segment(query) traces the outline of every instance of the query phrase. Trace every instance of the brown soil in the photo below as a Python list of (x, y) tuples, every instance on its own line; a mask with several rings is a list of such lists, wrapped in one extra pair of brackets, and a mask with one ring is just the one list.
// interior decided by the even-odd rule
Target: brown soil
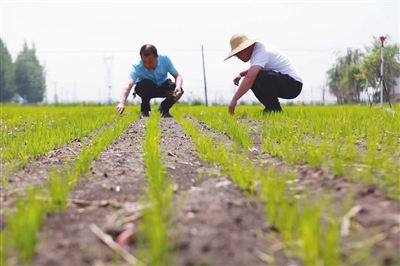
[[(165, 163), (171, 178), (175, 184), (175, 200), (185, 199), (178, 213), (178, 219), (176, 226), (179, 237), (176, 241), (178, 252), (175, 265), (264, 265), (269, 264), (261, 252), (271, 251), (270, 246), (280, 242), (279, 232), (267, 225), (264, 205), (256, 199), (245, 195), (217, 167), (206, 162), (199, 157), (190, 138), (175, 119), (161, 119), (162, 138), (161, 143)], [(117, 223), (123, 218), (136, 214), (143, 206), (142, 198), (147, 182), (142, 156), (142, 144), (146, 119), (139, 119), (130, 125), (125, 132), (108, 147), (91, 166), (91, 170), (76, 186), (71, 192), (67, 209), (57, 215), (49, 215), (39, 232), (37, 253), (30, 265), (113, 265), (118, 264), (127, 265), (125, 260), (117, 257), (90, 229), (90, 224), (95, 224), (114, 238), (127, 227)], [(400, 262), (400, 246), (399, 221), (400, 205), (398, 201), (387, 199), (376, 187), (350, 183), (346, 177), (334, 178), (332, 174), (318, 170), (306, 165), (297, 165), (297, 177), (300, 185), (307, 182), (312, 193), (331, 193), (340, 201), (346, 191), (354, 191), (355, 203), (363, 208), (355, 217), (359, 231), (350, 239), (342, 239), (342, 244), (358, 241), (365, 244), (369, 240), (374, 241), (373, 246), (374, 261), (370, 264), (394, 265)], [(43, 182), (51, 165), (64, 165), (67, 155), (73, 156), (79, 152), (80, 147), (78, 143), (73, 143), (48, 156), (41, 157), (30, 163), (22, 170), (7, 176), (11, 183), (6, 188), (2, 187), (2, 204), (12, 206), (13, 197), (19, 193), (12, 193), (12, 188), (24, 188), (28, 183)], [(255, 160), (285, 166), (285, 162), (261, 152), (261, 143), (255, 134), (255, 148), (253, 154)], [(282, 251), (267, 254), (275, 256), (277, 265), (303, 265), (300, 260), (290, 257)], [(206, 128), (210, 134), (229, 143), (229, 138), (225, 135)], [(136, 256), (136, 242), (123, 247), (132, 254)], [(351, 256), (352, 250), (348, 249), (343, 256)], [(129, 224), (137, 228), (137, 220)], [(2, 228), (7, 222), (2, 219)]]

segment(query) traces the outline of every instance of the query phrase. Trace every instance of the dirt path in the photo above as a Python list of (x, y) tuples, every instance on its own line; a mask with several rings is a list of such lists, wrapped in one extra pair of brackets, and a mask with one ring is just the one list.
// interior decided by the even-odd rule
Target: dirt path
[[(325, 172), (321, 169), (317, 169), (306, 164), (293, 166), (296, 174), (295, 178), (298, 192), (305, 192), (305, 196), (311, 198), (316, 195), (324, 194), (333, 198), (336, 202), (336, 207), (346, 212), (353, 207), (358, 206), (360, 210), (354, 217), (354, 222), (349, 235), (340, 239), (343, 253), (343, 258), (349, 258), (362, 249), (367, 250), (372, 254), (370, 264), (400, 265), (400, 201), (387, 199), (385, 195), (375, 186), (351, 182), (348, 177), (344, 176), (340, 178), (335, 177), (332, 172)], [(278, 169), (282, 170), (286, 168), (292, 167), (282, 159), (271, 155), (262, 151), (262, 145), (260, 133), (260, 123), (247, 119), (241, 120), (250, 125), (252, 129), (251, 135), (254, 140), (254, 146), (252, 150), (253, 160), (257, 165), (264, 165), (266, 169), (273, 164)], [(230, 142), (229, 137), (213, 130), (206, 124), (200, 121), (201, 129), (207, 130), (208, 134), (213, 134), (226, 142)], [(349, 209), (343, 210), (343, 203), (348, 193), (352, 194), (352, 204)], [(264, 231), (268, 232), (269, 228), (264, 226)]]
[[(265, 239), (257, 237), (257, 231), (265, 225), (265, 214), (261, 205), (255, 201), (247, 198), (241, 191), (224, 176), (212, 176), (210, 173), (213, 167), (199, 158), (189, 137), (185, 135), (179, 124), (173, 119), (161, 119), (162, 145), (169, 174), (176, 185), (175, 199), (179, 200), (183, 195), (186, 199), (179, 213), (178, 229), (180, 238), (178, 242), (179, 250), (177, 265), (219, 264), (228, 265), (261, 265), (266, 263), (255, 255), (255, 249), (265, 251), (267, 243)], [(48, 217), (41, 231), (41, 244), (32, 265), (91, 265), (112, 264), (113, 260), (112, 252), (90, 231), (89, 226), (93, 222), (105, 231), (115, 235), (122, 231), (122, 227), (109, 226), (112, 217), (119, 211), (127, 215), (127, 210), (131, 207), (140, 205), (139, 197), (143, 192), (141, 188), (147, 184), (141, 153), (141, 143), (144, 132), (144, 120), (140, 119), (131, 125), (123, 135), (111, 145), (109, 149), (101, 154), (98, 161), (93, 162), (90, 176), (82, 181), (71, 193), (70, 198), (100, 203), (109, 202), (104, 206), (82, 206), (71, 203), (66, 211), (57, 216)], [(135, 244), (130, 244), (129, 251), (135, 255)], [(198, 175), (201, 168), (202, 174)]]
[(40, 236), (41, 241), (39, 245), (37, 255), (31, 263), (33, 265), (90, 265), (113, 261), (112, 253), (108, 247), (98, 240), (89, 227), (92, 222), (112, 235), (122, 231), (123, 227), (115, 228), (106, 225), (115, 217), (120, 218), (121, 215), (128, 215), (130, 211), (140, 206), (138, 200), (143, 191), (143, 187), (147, 186), (147, 181), (141, 157), (141, 139), (144, 133), (144, 120), (138, 120), (131, 124), (122, 136), (113, 142), (108, 149), (101, 153), (98, 160), (92, 163), (90, 174), (81, 181), (70, 194), (70, 199), (83, 200), (93, 203), (89, 205), (70, 203), (66, 211), (57, 216), (48, 217), (41, 229)]
[[(373, 185), (368, 185), (361, 183), (353, 183), (349, 177), (345, 176), (338, 178), (332, 173), (303, 164), (304, 165), (295, 165), (297, 189), (301, 193), (307, 186), (306, 196), (313, 197), (313, 195), (324, 194), (329, 195), (336, 200), (336, 205), (339, 209), (343, 207), (346, 196), (350, 193), (352, 194), (352, 207), (358, 206), (360, 210), (353, 218), (354, 222), (349, 236), (341, 237), (341, 242), (343, 254), (343, 258), (348, 258), (363, 248), (369, 252), (373, 261), (369, 261), (370, 265), (400, 265), (400, 205), (399, 198), (396, 200), (387, 199), (383, 192)], [(253, 159), (261, 164), (267, 162), (281, 168), (289, 166), (283, 159), (274, 157), (267, 153), (261, 152), (262, 148), (262, 143), (258, 132), (259, 124), (249, 120), (247, 121), (256, 131), (251, 133), (254, 138), (254, 144)], [(347, 208), (346, 212), (351, 210)]]
[[(219, 170), (200, 159), (196, 154), (194, 147), (189, 137), (185, 135), (179, 123), (172, 119), (163, 119), (161, 123), (162, 133), (162, 147), (169, 155), (166, 160), (171, 177), (180, 186), (175, 196), (179, 197), (189, 192), (180, 213), (178, 226), (180, 239), (180, 251), (178, 259), (178, 265), (262, 265), (266, 263), (256, 256), (258, 250), (265, 251), (269, 243), (264, 239), (257, 236), (257, 231), (266, 227), (265, 222), (266, 216), (261, 203), (248, 198), (224, 175), (213, 175), (209, 173)], [(284, 264), (288, 261), (282, 257), (279, 264)], [(218, 137), (224, 136), (220, 133)]]
[[(263, 205), (255, 199), (247, 197), (217, 168), (199, 158), (192, 142), (175, 119), (161, 119), (161, 145), (169, 175), (176, 185), (175, 201), (185, 198), (183, 206), (179, 211), (179, 220), (176, 227), (179, 232), (177, 265), (266, 265), (265, 257), (261, 260), (259, 251), (265, 252), (271, 245), (278, 242), (277, 234), (266, 224), (266, 216)], [(49, 215), (39, 233), (38, 251), (30, 265), (104, 265), (127, 264), (123, 259), (119, 258), (93, 234), (89, 227), (92, 222), (114, 237), (128, 226), (136, 226), (135, 222), (122, 225), (115, 225), (124, 217), (136, 214), (143, 205), (139, 198), (144, 193), (143, 188), (148, 185), (142, 157), (142, 142), (145, 130), (146, 119), (139, 119), (130, 125), (124, 133), (109, 146), (91, 166), (91, 170), (71, 192), (68, 208), (57, 216)], [(296, 170), (299, 190), (307, 182), (311, 187), (310, 193), (333, 193), (339, 203), (347, 191), (355, 191), (354, 204), (360, 205), (362, 209), (355, 217), (358, 227), (352, 231), (357, 233), (351, 238), (342, 238), (343, 245), (360, 240), (363, 245), (370, 239), (375, 241), (371, 250), (375, 259), (374, 264), (396, 265), (400, 260), (400, 235), (397, 229), (399, 223), (400, 205), (398, 201), (387, 200), (383, 194), (374, 187), (349, 182), (346, 177), (338, 179), (332, 175), (305, 165), (297, 165)], [(65, 157), (75, 154), (73, 147), (79, 150), (79, 143), (72, 143), (78, 146), (64, 147), (62, 151), (38, 161), (32, 162), (22, 171), (12, 176), (17, 188), (25, 186), (16, 184), (30, 181), (29, 176), (34, 173), (34, 179), (43, 179), (43, 169), (50, 169), (45, 165), (63, 165)], [(261, 152), (261, 140), (254, 134), (255, 141), (254, 160), (260, 164), (271, 163), (286, 168), (286, 163), (280, 159)], [(286, 258), (283, 252), (277, 252), (275, 263), (279, 265), (301, 265), (300, 261)], [(202, 124), (215, 137), (230, 143), (229, 139), (224, 133), (214, 132)], [(133, 243), (125, 248), (135, 256), (137, 246)], [(353, 250), (345, 250), (344, 256), (349, 256)], [(263, 235), (269, 235), (268, 241)]]

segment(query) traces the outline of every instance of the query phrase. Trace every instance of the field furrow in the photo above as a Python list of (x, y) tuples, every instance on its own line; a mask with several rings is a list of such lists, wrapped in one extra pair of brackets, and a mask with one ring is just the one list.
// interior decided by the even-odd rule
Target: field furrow
[(102, 262), (116, 263), (121, 260), (105, 245), (99, 239), (90, 229), (90, 225), (93, 223), (115, 238), (120, 233), (129, 227), (138, 230), (133, 222), (123, 222), (123, 218), (137, 214), (144, 206), (140, 199), (148, 185), (142, 158), (142, 142), (144, 131), (144, 121), (139, 119), (129, 125), (126, 131), (105, 150), (101, 152), (98, 159), (92, 162), (89, 173), (82, 177), (82, 181), (70, 192), (68, 208), (58, 215), (48, 217), (40, 232), (39, 248), (37, 254), (33, 260), (31, 265), (91, 265)]
[[(400, 129), (395, 124), (399, 114), (361, 107), (319, 107), (299, 106), (287, 107), (284, 113), (263, 115), (253, 106), (239, 106), (234, 117), (228, 114), (225, 107), (179, 106), (173, 109), (174, 118), (162, 118), (156, 113), (147, 118), (138, 119), (138, 109), (121, 117), (108, 116), (103, 109), (80, 110), (82, 121), (71, 119), (78, 110), (58, 109), (51, 116), (48, 109), (43, 109), (49, 120), (39, 124), (40, 108), (23, 115), (14, 110), (2, 119), (2, 149), (12, 149), (2, 159), (2, 239), (1, 256), (5, 265), (61, 265), (324, 265), (397, 265), (400, 261), (400, 214), (399, 189)], [(71, 118), (65, 126), (68, 132), (57, 143), (51, 129), (59, 133), (69, 113)], [(17, 143), (26, 137), (23, 152), (16, 152)], [(38, 143), (47, 143), (45, 149), (35, 149)], [(112, 243), (105, 244), (100, 233), (108, 237)], [(99, 116), (90, 124), (90, 116)], [(42, 138), (37, 144), (32, 140), (38, 137)], [(58, 112), (64, 114), (57, 119)]]
[[(177, 201), (182, 201), (182, 206), (179, 211), (179, 218), (177, 224), (179, 239), (179, 248), (177, 265), (196, 265), (201, 264), (212, 265), (216, 264), (247, 265), (262, 265), (267, 263), (260, 259), (257, 252), (265, 251), (272, 242), (258, 236), (260, 230), (265, 227), (265, 212), (260, 202), (256, 199), (247, 197), (229, 178), (226, 174), (221, 173), (220, 169), (199, 157), (191, 139), (184, 131), (176, 120), (164, 119), (161, 121), (162, 135), (161, 143), (166, 155), (166, 165), (171, 178), (177, 188), (175, 196)], [(215, 133), (215, 138), (224, 137), (224, 135)], [(282, 263), (287, 263), (285, 259), (281, 257)]]

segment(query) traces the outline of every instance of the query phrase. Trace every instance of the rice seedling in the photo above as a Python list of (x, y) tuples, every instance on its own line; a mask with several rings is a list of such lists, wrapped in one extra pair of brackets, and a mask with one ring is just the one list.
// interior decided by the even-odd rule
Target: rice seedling
[[(399, 192), (400, 130), (398, 126), (399, 115), (372, 108), (359, 106), (344, 107), (332, 106), (319, 107), (297, 106), (287, 107), (283, 113), (265, 115), (254, 107), (238, 107), (236, 116), (229, 116), (225, 107), (178, 107), (175, 117), (192, 140), (200, 157), (221, 167), (221, 171), (227, 175), (249, 196), (255, 196), (265, 204), (268, 224), (278, 232), (283, 241), (282, 246), (286, 255), (300, 258), (305, 265), (323, 265), (358, 264), (368, 261), (367, 249), (355, 249), (354, 253), (345, 258), (342, 257), (339, 233), (339, 220), (352, 205), (351, 195), (341, 201), (339, 211), (328, 194), (315, 195), (306, 189), (301, 193), (297, 191), (292, 165), (306, 163), (313, 167), (332, 173), (338, 177), (345, 175), (353, 181), (376, 185), (383, 189), (388, 197), (397, 197)], [(6, 257), (2, 260), (7, 264), (7, 258), (17, 255), (21, 263), (28, 263), (35, 251), (36, 233), (47, 212), (60, 212), (65, 208), (69, 192), (90, 168), (90, 164), (113, 140), (119, 136), (130, 122), (138, 117), (138, 111), (124, 119), (116, 119), (113, 110), (85, 109), (76, 110), (58, 109), (9, 109), (1, 118), (2, 162), (6, 162), (9, 167), (25, 165), (35, 156), (44, 154), (54, 148), (85, 137), (91, 132), (91, 141), (86, 144), (82, 141), (82, 151), (74, 158), (70, 158), (72, 167), (65, 169), (52, 169), (48, 183), (40, 187), (29, 188), (24, 196), (17, 200), (15, 210), (7, 210), (7, 227), (2, 233), (1, 255)], [(174, 264), (176, 252), (174, 229), (174, 212), (172, 184), (165, 169), (159, 145), (160, 139), (159, 116), (157, 112), (148, 119), (143, 147), (146, 171), (149, 181), (145, 202), (153, 207), (145, 210), (140, 226), (142, 236), (138, 251), (142, 261), (152, 264)], [(260, 165), (248, 151), (254, 145), (249, 120), (259, 125), (263, 151), (285, 160), (288, 165), (284, 173), (272, 166)], [(210, 133), (209, 127), (216, 132), (220, 132), (229, 137), (231, 141), (222, 141)], [(2, 174), (3, 185), (7, 186), (6, 172)], [(22, 238), (20, 228), (25, 228)], [(185, 118), (185, 114), (190, 115), (191, 119)]]
[(353, 180), (376, 185), (383, 189), (389, 197), (394, 197), (398, 194), (400, 185), (398, 177), (400, 173), (398, 163), (400, 159), (399, 142), (400, 128), (398, 127), (399, 113), (390, 113), (380, 109), (358, 106), (291, 106), (281, 114), (274, 114), (263, 116), (251, 111), (255, 107), (245, 107), (246, 117), (258, 121), (262, 124), (263, 150), (274, 156), (278, 156), (293, 164), (300, 164), (305, 162), (317, 168), (322, 168), (326, 171), (330, 171), (337, 176), (347, 175)]
[[(90, 163), (97, 158), (100, 152), (104, 150), (111, 141), (121, 135), (124, 129), (128, 126), (131, 121), (138, 118), (139, 113), (135, 111), (134, 115), (128, 115), (125, 119), (121, 119), (114, 123), (112, 127), (106, 127), (101, 129), (96, 136), (92, 137), (92, 145), (89, 147), (84, 146), (81, 153), (74, 161), (74, 169), (70, 171), (67, 164), (66, 169), (57, 170), (53, 168), (50, 172), (50, 178), (48, 184), (40, 187), (29, 188), (26, 192), (27, 196), (23, 196), (17, 200), (14, 212), (9, 211), (7, 218), (7, 225), (2, 234), (7, 237), (7, 241), (2, 241), (1, 246), (11, 243), (12, 249), (4, 260), (6, 263), (8, 258), (15, 252), (22, 263), (27, 263), (33, 256), (35, 252), (36, 238), (36, 234), (44, 219), (46, 213), (56, 213), (64, 209), (67, 202), (68, 192), (73, 189), (79, 177), (90, 169)], [(3, 246), (1, 250), (6, 250)]]
[[(11, 256), (15, 253), (23, 264), (26, 264), (33, 256), (35, 252), (36, 242), (36, 233), (43, 221), (44, 221), (46, 208), (46, 203), (44, 199), (44, 193), (35, 188), (28, 188), (26, 192), (26, 196), (22, 197), (17, 200), (15, 210), (14, 212), (8, 211), (7, 218), (7, 227), (3, 232), (4, 241), (2, 241), (2, 245), (9, 245), (16, 249), (11, 251), (11, 254), (4, 254)], [(6, 264), (7, 262), (6, 258), (2, 258)]]
[(69, 142), (76, 140), (81, 140), (84, 136), (106, 124), (111, 122), (115, 119), (115, 115), (109, 108), (101, 109), (97, 107), (78, 107), (74, 108), (62, 107), (57, 108), (51, 107), (33, 108), (35, 107), (4, 107), (4, 112), (9, 116), (2, 117), (1, 132), (2, 153), (0, 159), (5, 163), (9, 164), (13, 161), (18, 161), (23, 167), (31, 159), (38, 155), (42, 155), (48, 152), (55, 147), (59, 147)]
[[(336, 265), (345, 263), (341, 257), (341, 252), (339, 232), (340, 217), (344, 215), (344, 208), (337, 209), (329, 195), (307, 195), (307, 189), (300, 195), (295, 194), (296, 189), (293, 182), (295, 174), (291, 171), (284, 173), (278, 173), (274, 167), (270, 166), (266, 172), (245, 154), (234, 146), (238, 144), (235, 140), (232, 148), (214, 141), (214, 146), (207, 149), (213, 149), (215, 156), (204, 156), (208, 161), (220, 165), (222, 169), (240, 188), (250, 192), (260, 191), (256, 194), (265, 202), (268, 222), (271, 226), (277, 229), (282, 236), (286, 252), (300, 258), (308, 265)], [(328, 134), (328, 129), (323, 126), (321, 131), (316, 128), (309, 129), (310, 123), (298, 121), (290, 123), (279, 123), (278, 119), (282, 119), (277, 113), (267, 124), (268, 129), (263, 132), (264, 136), (270, 136), (264, 144), (270, 144), (278, 155), (286, 159), (290, 157), (290, 163), (309, 162), (316, 167), (323, 167), (335, 171), (339, 175), (346, 171), (351, 171), (345, 165), (359, 154), (355, 150), (356, 137), (350, 136), (343, 145), (339, 132)], [(202, 157), (203, 140), (207, 141), (209, 137), (197, 130), (195, 124), (181, 115), (175, 117), (181, 123), (185, 130), (195, 141), (196, 147)], [(204, 121), (213, 121), (204, 118), (204, 116), (214, 117), (213, 112), (199, 111), (197, 116)], [(343, 202), (342, 206), (351, 206), (351, 197), (347, 197), (347, 200)], [(193, 114), (195, 110), (188, 108), (181, 112)], [(231, 132), (240, 130), (239, 126), (230, 128)], [(308, 139), (297, 144), (296, 139)], [(290, 125), (296, 128), (287, 128), (281, 124)], [(350, 127), (345, 127), (343, 131), (350, 132)], [(218, 129), (212, 126), (212, 122), (206, 123), (212, 128)], [(297, 134), (296, 129), (307, 136)], [(347, 154), (347, 157), (343, 156), (343, 148)], [(251, 111), (247, 111), (247, 115), (252, 115)], [(325, 165), (327, 157), (330, 163)], [(259, 186), (253, 186), (260, 180)], [(308, 126), (303, 128), (303, 124)]]
[[(185, 108), (185, 113), (192, 115), (196, 118), (205, 122), (213, 129), (225, 133), (236, 142), (243, 147), (248, 148), (254, 146), (248, 135), (250, 132), (250, 127), (244, 123), (242, 123), (238, 120), (228, 114), (225, 109), (221, 111), (221, 107), (217, 107), (207, 110), (203, 108), (199, 107)], [(240, 130), (237, 129), (240, 128)]]
[[(149, 118), (146, 125), (145, 139), (143, 143), (144, 159), (149, 186), (147, 193), (151, 203), (151, 208), (144, 210), (144, 214), (140, 223), (140, 227), (144, 236), (138, 252), (143, 261), (147, 262), (151, 265), (172, 265), (175, 258), (175, 254), (174, 249), (175, 245), (172, 236), (171, 223), (173, 192), (171, 182), (168, 177), (162, 163), (161, 150), (159, 147), (160, 137), (160, 130), (159, 123), (161, 116), (159, 113), (154, 113)], [(148, 202), (146, 199), (143, 200)]]

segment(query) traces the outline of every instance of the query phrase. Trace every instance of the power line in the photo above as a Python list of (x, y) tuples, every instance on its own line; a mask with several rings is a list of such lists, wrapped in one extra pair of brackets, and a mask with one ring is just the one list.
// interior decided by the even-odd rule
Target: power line
[[(74, 50), (44, 51), (36, 50), (36, 53), (41, 54), (72, 54), (70, 53), (82, 54), (115, 53), (138, 53), (140, 50)], [(326, 48), (282, 48), (279, 50), (286, 51), (311, 52), (325, 52), (342, 50), (348, 48), (338, 47), (328, 47)], [(196, 51), (200, 52), (203, 49), (193, 48), (181, 48), (177, 49), (163, 49), (159, 51), (166, 52), (179, 52), (192, 51)], [(204, 51), (218, 51), (225, 52), (229, 51), (229, 48), (204, 48)], [(10, 53), (18, 53), (20, 52), (13, 51)]]
[[(43, 51), (37, 50), (34, 52), (44, 54), (62, 54), (81, 53), (91, 54), (104, 53), (139, 53), (139, 50), (63, 50), (55, 51), (57, 50), (51, 51)], [(201, 51), (201, 49), (162, 49), (162, 51), (170, 52), (175, 51)], [(9, 53), (18, 53), (21, 51), (15, 52), (17, 51), (12, 51)]]

